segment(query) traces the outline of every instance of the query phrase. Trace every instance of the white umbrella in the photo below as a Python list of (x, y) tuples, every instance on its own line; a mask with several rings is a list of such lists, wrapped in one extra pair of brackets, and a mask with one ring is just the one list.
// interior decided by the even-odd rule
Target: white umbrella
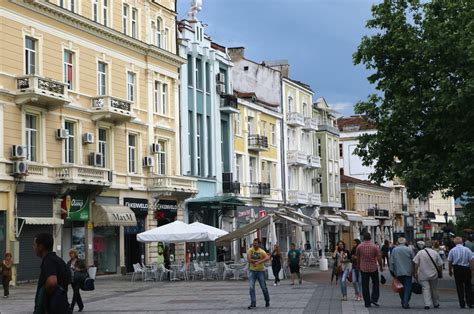
[(181, 221), (174, 221), (174, 222), (137, 234), (137, 241), (142, 242), (166, 242), (170, 243), (177, 242), (199, 242), (210, 241), (208, 233), (204, 231), (200, 231), (193, 227)]
[(228, 232), (199, 222), (195, 222), (189, 225), (189, 226), (193, 227), (195, 230), (205, 232), (208, 234), (208, 239), (210, 239), (206, 241), (214, 241), (218, 238), (227, 234), (228, 234)]
[(273, 215), (270, 215), (270, 219), (269, 223), (267, 239), (269, 246), (270, 246), (269, 249), (272, 250), (273, 246), (278, 242), (276, 232), (275, 223), (273, 219)]

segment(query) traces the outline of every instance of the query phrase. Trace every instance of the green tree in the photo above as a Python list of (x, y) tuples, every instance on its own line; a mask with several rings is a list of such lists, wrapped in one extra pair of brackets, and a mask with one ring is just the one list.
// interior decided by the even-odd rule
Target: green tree
[(372, 35), (363, 37), (353, 59), (355, 64), (363, 64), (371, 73), (367, 80), (375, 86), (377, 92), (355, 106), (355, 112), (364, 115), (378, 130), (377, 134), (362, 136), (356, 153), (361, 156), (365, 165), (374, 165), (374, 173), (370, 178), (378, 183), (398, 177), (402, 178), (412, 197), (424, 196), (435, 190), (443, 190), (448, 195), (458, 196), (463, 192), (474, 192), (474, 0), (435, 0), (431, 1), (407, 0), (386, 0), (372, 7), (372, 18), (366, 24)]
[(474, 230), (474, 196), (472, 195), (462, 195), (461, 199), (463, 203), (463, 216), (457, 218), (456, 225), (456, 234), (460, 235), (464, 234), (465, 230)]

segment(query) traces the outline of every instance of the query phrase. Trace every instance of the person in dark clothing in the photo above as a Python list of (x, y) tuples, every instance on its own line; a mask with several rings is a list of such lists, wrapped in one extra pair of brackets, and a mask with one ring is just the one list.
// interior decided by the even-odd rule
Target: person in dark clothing
[(272, 269), (275, 279), (274, 286), (276, 286), (280, 284), (279, 273), (282, 267), (282, 257), (280, 249), (278, 244), (275, 245), (271, 255), (272, 263)]
[(389, 254), (390, 244), (388, 240), (386, 240), (385, 239), (384, 244), (381, 249), (381, 254), (383, 267), (388, 266), (389, 264)]
[(75, 268), (72, 287), (73, 287), (73, 296), (70, 308), (72, 312), (74, 308), (77, 301), (77, 303), (79, 308), (78, 312), (82, 312), (84, 308), (84, 306), (81, 295), (80, 294), (80, 289), (84, 284), (85, 281), (88, 276), (86, 264), (83, 261), (79, 260), (76, 264), (76, 268)]
[(4, 298), (8, 298), (9, 296), (9, 284), (12, 278), (12, 267), (13, 263), (12, 258), (12, 254), (10, 253), (5, 253), (5, 258), (0, 266), (0, 276), (2, 279), (2, 283), (4, 291)]
[(52, 235), (48, 233), (39, 233), (34, 239), (33, 244), (33, 248), (37, 256), (42, 258), (41, 270), (37, 285), (37, 289), (35, 299), (35, 303), (34, 314), (41, 314), (45, 313), (52, 314), (59, 314), (70, 313), (67, 295), (67, 289), (71, 279), (69, 271), (65, 262), (52, 251), (54, 242)]
[[(169, 270), (171, 267), (170, 255), (169, 251), (169, 247), (167, 246), (166, 245), (163, 252), (164, 260), (164, 267)], [(169, 272), (168, 275), (168, 280), (171, 280), (171, 277)]]

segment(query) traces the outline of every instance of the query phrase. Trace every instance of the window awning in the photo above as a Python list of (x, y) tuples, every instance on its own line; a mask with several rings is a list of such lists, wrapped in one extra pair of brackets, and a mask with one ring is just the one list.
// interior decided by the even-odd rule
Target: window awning
[(436, 214), (435, 219), (430, 219), (430, 222), (433, 223), (442, 224), (446, 224), (446, 221), (443, 215), (437, 215)]
[(129, 207), (121, 205), (115, 205), (95, 204), (93, 207), (92, 216), (92, 220), (95, 226), (136, 226), (137, 224), (135, 214)]
[[(216, 245), (221, 245), (227, 243), (229, 243), (235, 240), (242, 238), (258, 229), (262, 228), (266, 226), (270, 223), (270, 215), (266, 216), (258, 219), (248, 224), (243, 227), (236, 230), (228, 234), (221, 237), (216, 240)], [(274, 220), (276, 220), (275, 218), (274, 216)]]
[(201, 197), (192, 199), (188, 201), (188, 204), (193, 205), (198, 205), (202, 204), (209, 203), (217, 205), (231, 205), (238, 206), (245, 205), (245, 202), (241, 200), (234, 196), (216, 196), (212, 197)]
[(347, 220), (354, 222), (361, 222), (363, 220), (363, 216), (360, 215), (355, 212), (344, 211), (343, 213), (341, 210), (341, 213), (345, 216)]
[(379, 226), (380, 224), (379, 220), (376, 219), (372, 217), (363, 217), (362, 224), (364, 226)]
[(27, 225), (61, 225), (65, 222), (62, 219), (53, 217), (16, 217), (19, 219), (23, 220), (23, 223)]
[(331, 225), (337, 225), (348, 226), (350, 225), (349, 221), (346, 220), (339, 216), (328, 215), (324, 215), (323, 217), (328, 223), (326, 224)]

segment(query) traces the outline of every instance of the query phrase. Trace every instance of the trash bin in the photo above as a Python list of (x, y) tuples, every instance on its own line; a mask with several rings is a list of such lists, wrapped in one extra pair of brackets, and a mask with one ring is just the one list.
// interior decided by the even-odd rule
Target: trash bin
[(327, 271), (328, 269), (328, 260), (325, 258), (321, 258), (319, 261), (319, 270), (322, 271)]

